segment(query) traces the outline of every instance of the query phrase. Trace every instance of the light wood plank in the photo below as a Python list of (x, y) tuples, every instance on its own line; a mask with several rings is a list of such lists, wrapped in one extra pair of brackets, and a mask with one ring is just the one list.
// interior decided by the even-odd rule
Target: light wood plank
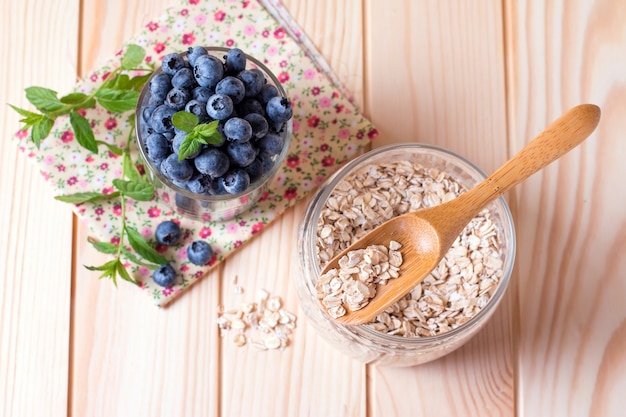
[(506, 2), (506, 21), (509, 56), (509, 110), (511, 151), (519, 149), (548, 123), (569, 108), (582, 102), (591, 102), (601, 106), (603, 113), (597, 132), (578, 148), (518, 188), (515, 193), (519, 247), (518, 266), (520, 285), (519, 391), (524, 395), (519, 402), (520, 415), (531, 416), (569, 415), (622, 416), (626, 383), (626, 306), (623, 301), (626, 290), (626, 215), (624, 208), (626, 189), (623, 184), (626, 145), (623, 139), (623, 125), (626, 115), (626, 3), (607, 0), (560, 2), (552, 1)]
[(24, 88), (33, 85), (42, 85), (62, 91), (73, 85), (77, 52), (76, 44), (78, 0), (61, 0), (43, 4), (33, 1), (16, 2), (6, 1), (0, 5), (0, 42), (3, 46), (4, 64), (0, 66), (0, 90), (3, 96), (0, 114), (0, 129), (2, 136), (0, 143), (0, 227), (3, 237), (0, 241), (0, 273), (2, 279), (2, 292), (0, 296), (0, 416), (65, 416), (67, 412), (72, 240), (72, 215), (67, 206), (54, 200), (51, 189), (39, 173), (39, 169), (18, 148), (13, 136), (19, 128), (18, 116), (6, 103), (32, 109), (24, 95)]
[[(87, 230), (80, 224), (76, 237), (78, 251), (76, 266), (76, 302), (74, 316), (71, 412), (77, 416), (105, 416), (122, 415), (145, 416), (218, 416), (219, 341), (214, 317), (220, 294), (219, 269), (195, 285), (183, 301), (174, 303), (166, 309), (158, 310), (144, 293), (123, 282), (117, 290), (110, 283), (98, 281), (97, 275), (83, 269), (82, 264), (100, 264), (106, 259), (86, 245)], [(165, 8), (177, 2), (162, 1), (98, 1), (84, 3), (82, 30), (81, 70), (84, 74), (112, 55), (122, 43), (142, 29), (147, 22), (158, 17)]]
[[(340, 353), (324, 341), (307, 323), (303, 312), (297, 308), (297, 298), (291, 281), (299, 272), (296, 254), (297, 230), (306, 205), (304, 201), (283, 214), (280, 221), (272, 224), (242, 250), (232, 255), (226, 262), (223, 279), (223, 302), (225, 307), (237, 307), (242, 301), (256, 301), (257, 290), (264, 289), (282, 297), (289, 311), (296, 312), (299, 320), (290, 346), (283, 351), (269, 351), (259, 352), (250, 346), (236, 348), (230, 339), (231, 334), (222, 341), (222, 415), (227, 416), (366, 416), (366, 382), (365, 367)], [(359, 101), (362, 96), (362, 69), (361, 9), (358, 3), (333, 0), (302, 2), (284, 1), (286, 7), (341, 79)], [(231, 282), (235, 275), (245, 290), (244, 295), (235, 294)], [(340, 384), (335, 383), (338, 375), (342, 375)]]
[[(365, 109), (382, 135), (373, 142), (375, 147), (398, 142), (421, 142), (434, 144), (459, 152), (489, 173), (506, 160), (507, 155), (502, 15), (501, 2), (490, 0), (472, 2), (432, 1), (393, 3), (376, 0), (365, 1), (366, 26)], [(435, 362), (408, 369), (394, 369), (374, 367), (370, 370), (369, 401), (373, 416), (514, 415), (514, 351), (511, 320), (514, 288), (510, 292), (490, 322), (474, 339), (454, 353)]]

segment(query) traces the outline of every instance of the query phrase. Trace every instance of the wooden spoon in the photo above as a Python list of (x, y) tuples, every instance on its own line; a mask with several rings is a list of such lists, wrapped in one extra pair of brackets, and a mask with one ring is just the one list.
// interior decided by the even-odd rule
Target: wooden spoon
[(376, 295), (361, 310), (351, 311), (344, 305), (347, 314), (335, 320), (346, 325), (356, 325), (370, 322), (380, 313), (409, 292), (435, 269), (454, 241), (468, 224), (485, 206), (508, 190), (560, 157), (585, 140), (595, 130), (600, 118), (600, 108), (594, 105), (584, 104), (571, 109), (554, 122), (517, 154), (491, 175), (472, 189), (453, 200), (435, 207), (408, 213), (389, 220), (371, 231), (331, 260), (323, 269), (322, 275), (333, 268), (338, 268), (338, 260), (350, 251), (378, 244), (388, 245), (392, 239), (403, 245), (401, 251), (404, 259), (400, 269), (399, 277), (389, 280), (386, 285), (378, 286)]

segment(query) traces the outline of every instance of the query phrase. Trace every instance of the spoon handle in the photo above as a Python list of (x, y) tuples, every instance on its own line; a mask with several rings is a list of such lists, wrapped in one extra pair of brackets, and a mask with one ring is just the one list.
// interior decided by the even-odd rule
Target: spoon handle
[(570, 109), (551, 124), (517, 154), (481, 183), (465, 194), (464, 203), (468, 210), (480, 209), (490, 202), (530, 176), (548, 165), (575, 147), (588, 137), (595, 130), (600, 118), (600, 107), (590, 104), (582, 104)]

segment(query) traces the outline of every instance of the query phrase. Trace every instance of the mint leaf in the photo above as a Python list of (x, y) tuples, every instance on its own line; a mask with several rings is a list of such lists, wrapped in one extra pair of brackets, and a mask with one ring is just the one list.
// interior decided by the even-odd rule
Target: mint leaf
[(195, 115), (189, 112), (185, 111), (179, 111), (172, 116), (172, 123), (175, 127), (188, 133), (193, 131), (197, 127), (199, 122), (199, 118)]
[(140, 93), (138, 91), (122, 90), (118, 90), (110, 88), (101, 88), (96, 94), (98, 101), (105, 109), (115, 113), (120, 113), (135, 109), (137, 104)]
[(160, 254), (146, 242), (142, 235), (135, 229), (129, 226), (126, 226), (125, 229), (127, 233), (130, 245), (140, 256), (147, 260), (156, 264), (161, 265), (168, 263), (167, 259)]
[(103, 271), (99, 278), (111, 278), (115, 286), (117, 286), (116, 278), (117, 264), (119, 263), (119, 259), (115, 259), (100, 266), (85, 266), (85, 268), (91, 271)]
[(37, 121), (32, 126), (31, 138), (35, 144), (38, 149), (41, 143), (40, 142), (48, 136), (53, 126), (54, 122), (52, 119), (45, 117)]
[(113, 184), (116, 188), (122, 192), (124, 196), (132, 198), (138, 201), (150, 201), (154, 194), (154, 185), (141, 181), (128, 181), (120, 179), (114, 179)]
[(108, 150), (117, 155), (121, 155), (120, 156), (123, 154), (123, 150), (115, 145), (111, 144), (108, 143), (103, 141), (98, 140), (95, 142), (99, 145), (103, 145), (108, 148)]
[(130, 70), (140, 66), (145, 56), (145, 50), (141, 47), (134, 44), (129, 44), (126, 51), (123, 56), (121, 64), (121, 68), (125, 70)]
[(84, 117), (75, 111), (71, 111), (69, 116), (72, 127), (74, 131), (77, 142), (84, 148), (92, 152), (97, 154), (98, 150), (98, 146), (94, 136), (94, 134), (90, 124), (88, 120)]
[(188, 134), (182, 142), (179, 148), (178, 155), (178, 160), (179, 162), (183, 160), (197, 152), (200, 147), (201, 143), (197, 139), (196, 134), (195, 136), (193, 132)]
[(121, 194), (118, 192), (108, 194), (104, 194), (95, 192), (80, 192), (72, 194), (55, 196), (55, 199), (62, 202), (78, 204), (86, 202), (91, 202), (110, 199), (118, 197)]
[(124, 256), (126, 258), (133, 263), (140, 266), (143, 266), (151, 270), (155, 270), (160, 266), (153, 263), (151, 263), (147, 262), (141, 259), (133, 253), (125, 249), (122, 249), (122, 253)]
[(134, 284), (137, 284), (137, 282), (128, 272), (122, 262), (118, 262), (116, 266), (116, 271), (119, 276), (126, 281), (130, 282)]
[(60, 102), (77, 107), (84, 108), (91, 108), (95, 106), (95, 101), (93, 98), (89, 98), (86, 94), (77, 92), (71, 93), (65, 96), (60, 98)]
[(143, 75), (137, 76), (136, 76), (130, 79), (129, 85), (129, 89), (140, 92), (145, 84), (148, 80), (152, 74), (152, 72), (149, 72)]
[(194, 132), (201, 136), (203, 140), (202, 143), (207, 144), (218, 145), (222, 143), (222, 137), (220, 133), (217, 128), (219, 122), (216, 120), (206, 124), (199, 124), (194, 128)]
[(86, 238), (91, 245), (99, 252), (107, 254), (116, 254), (118, 251), (118, 246), (114, 244), (108, 242), (104, 242), (98, 241), (90, 237)]
[(19, 114), (25, 118), (19, 120), (27, 126), (24, 127), (29, 127), (43, 119), (47, 117), (41, 114), (29, 111), (9, 104), (9, 106), (15, 110)]
[(27, 100), (34, 105), (38, 109), (43, 112), (52, 112), (58, 110), (64, 106), (57, 97), (57, 92), (48, 88), (38, 87), (29, 87), (25, 89)]
[(123, 166), (122, 171), (124, 176), (126, 176), (129, 180), (137, 182), (141, 180), (141, 176), (136, 166), (132, 161), (129, 153), (124, 153), (123, 162)]
[(130, 77), (125, 74), (116, 74), (115, 76), (107, 78), (106, 82), (104, 83), (103, 88), (108, 88), (116, 90), (128, 90), (130, 86)]

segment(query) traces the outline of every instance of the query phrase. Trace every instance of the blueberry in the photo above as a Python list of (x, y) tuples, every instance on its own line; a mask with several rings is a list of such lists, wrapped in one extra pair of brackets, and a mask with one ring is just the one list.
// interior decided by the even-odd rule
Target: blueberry
[(268, 117), (272, 120), (280, 123), (285, 122), (291, 118), (293, 114), (293, 109), (290, 100), (285, 97), (281, 97), (277, 96), (270, 99), (266, 106), (266, 112)]
[(237, 104), (242, 101), (245, 95), (245, 87), (242, 81), (235, 77), (231, 76), (227, 76), (218, 82), (214, 91), (219, 94), (228, 95), (234, 103), (232, 104)]
[(176, 279), (176, 273), (173, 267), (169, 264), (164, 264), (154, 271), (152, 277), (154, 282), (158, 285), (162, 287), (171, 287), (175, 283)]
[(186, 188), (191, 192), (195, 194), (203, 194), (207, 193), (208, 188), (211, 181), (211, 178), (207, 176), (199, 174), (195, 174), (186, 184)]
[(252, 135), (256, 138), (260, 138), (264, 136), (268, 133), (269, 127), (268, 123), (265, 117), (260, 114), (256, 113), (250, 113), (243, 117), (250, 125), (252, 129)]
[(251, 97), (256, 96), (261, 90), (266, 81), (264, 74), (258, 70), (252, 69), (250, 70), (244, 70), (240, 72), (237, 76), (243, 83), (245, 87), (245, 97)]
[(203, 55), (207, 55), (208, 53), (206, 49), (204, 47), (200, 46), (193, 46), (188, 48), (187, 54), (187, 58), (191, 66), (194, 66), (197, 59), (199, 57)]
[(258, 99), (252, 98), (246, 98), (237, 106), (237, 110), (240, 116), (243, 117), (249, 114), (254, 113), (260, 114), (265, 117), (265, 109), (262, 103), (257, 100)]
[(208, 119), (208, 115), (206, 109), (206, 104), (194, 99), (188, 101), (185, 107), (185, 111), (189, 112), (197, 116), (200, 122), (204, 122)]
[(175, 198), (175, 202), (178, 209), (188, 212), (192, 213), (196, 213), (198, 208), (197, 201), (180, 193), (176, 193)]
[(165, 104), (173, 109), (177, 111), (183, 110), (186, 103), (190, 100), (189, 93), (184, 89), (173, 87), (168, 93), (165, 100)]
[(159, 105), (153, 112), (150, 118), (150, 124), (154, 131), (158, 133), (163, 133), (173, 128), (171, 119), (176, 110), (166, 105)]
[(202, 174), (215, 178), (222, 176), (227, 172), (230, 166), (230, 162), (227, 155), (219, 149), (215, 148), (205, 148), (194, 160), (195, 169)]
[(200, 102), (207, 103), (210, 97), (214, 94), (215, 94), (215, 91), (205, 87), (203, 87), (197, 86), (199, 87), (195, 87), (192, 91), (192, 99), (196, 100)]
[(197, 82), (200, 86), (214, 89), (217, 84), (223, 77), (224, 71), (222, 62), (217, 58), (210, 55), (201, 55), (196, 59), (194, 67), (194, 75)]
[(146, 138), (145, 144), (148, 157), (151, 161), (161, 160), (168, 156), (171, 152), (170, 144), (168, 140), (161, 134), (157, 133), (153, 133)]
[(182, 181), (186, 181), (192, 177), (193, 173), (193, 167), (187, 159), (179, 162), (178, 160), (178, 156), (176, 153), (172, 153), (162, 162), (161, 166), (161, 170), (164, 175), (168, 178), (172, 180)]
[(270, 155), (271, 156), (279, 154), (283, 150), (284, 141), (283, 136), (271, 132), (266, 135), (257, 141), (257, 145), (260, 150)]
[(157, 242), (163, 245), (170, 246), (175, 245), (182, 238), (182, 233), (179, 225), (173, 221), (167, 220), (162, 222), (156, 227), (155, 232), (155, 238)]
[(223, 130), (224, 134), (228, 140), (236, 142), (245, 142), (249, 141), (252, 137), (252, 128), (250, 124), (247, 120), (237, 117), (232, 117), (225, 122)]
[(250, 164), (256, 158), (257, 154), (257, 149), (249, 142), (227, 142), (226, 149), (228, 155), (234, 163), (240, 167), (244, 167)]
[[(174, 137), (172, 143), (172, 149), (175, 154), (178, 155), (179, 151), (181, 145), (185, 139), (187, 137), (188, 133), (183, 131), (179, 131)], [(187, 157), (186, 159), (190, 159), (190, 160), (194, 158), (201, 152), (202, 148), (202, 145), (197, 151)]]
[(149, 85), (149, 90), (152, 98), (158, 101), (162, 102), (171, 88), (171, 76), (165, 73), (158, 73), (151, 78)]
[(262, 165), (262, 170), (263, 174), (267, 173), (273, 168), (274, 164), (274, 160), (271, 155), (270, 155), (265, 152), (261, 151), (257, 156), (256, 160), (260, 161)]
[(254, 161), (244, 168), (249, 175), (250, 179), (250, 183), (254, 183), (254, 182), (262, 177), (263, 173), (263, 164), (261, 160), (257, 157)]
[(141, 121), (146, 124), (150, 122), (150, 117), (157, 106), (155, 105), (149, 105), (142, 108), (141, 113)]
[(224, 57), (226, 70), (230, 73), (238, 73), (244, 70), (246, 66), (246, 55), (241, 49), (233, 48), (228, 51)]
[(207, 242), (200, 240), (196, 240), (190, 244), (187, 248), (187, 255), (190, 262), (196, 265), (205, 265), (212, 259), (213, 253), (211, 246)]
[(196, 82), (194, 77), (193, 72), (190, 68), (185, 67), (177, 71), (172, 78), (171, 81), (172, 86), (189, 90), (192, 90), (196, 86)]
[(250, 183), (250, 178), (248, 173), (244, 169), (238, 168), (234, 168), (221, 178), (224, 188), (229, 194), (236, 194), (240, 193), (244, 191), (249, 187)]
[(207, 189), (207, 193), (210, 195), (222, 195), (227, 194), (227, 192), (224, 187), (222, 179), (222, 177), (217, 177), (219, 178), (214, 178), (209, 185)]
[(233, 103), (230, 97), (226, 95), (218, 94), (214, 94), (208, 100), (206, 108), (208, 115), (212, 118), (216, 120), (223, 120), (229, 117), (233, 112), (234, 108)]
[(176, 53), (170, 53), (165, 56), (162, 61), (162, 67), (163, 73), (173, 76), (177, 71), (186, 66), (185, 61), (182, 56)]
[(270, 99), (279, 95), (278, 90), (274, 85), (270, 84), (265, 84), (257, 96), (257, 98), (264, 106), (268, 103)]

